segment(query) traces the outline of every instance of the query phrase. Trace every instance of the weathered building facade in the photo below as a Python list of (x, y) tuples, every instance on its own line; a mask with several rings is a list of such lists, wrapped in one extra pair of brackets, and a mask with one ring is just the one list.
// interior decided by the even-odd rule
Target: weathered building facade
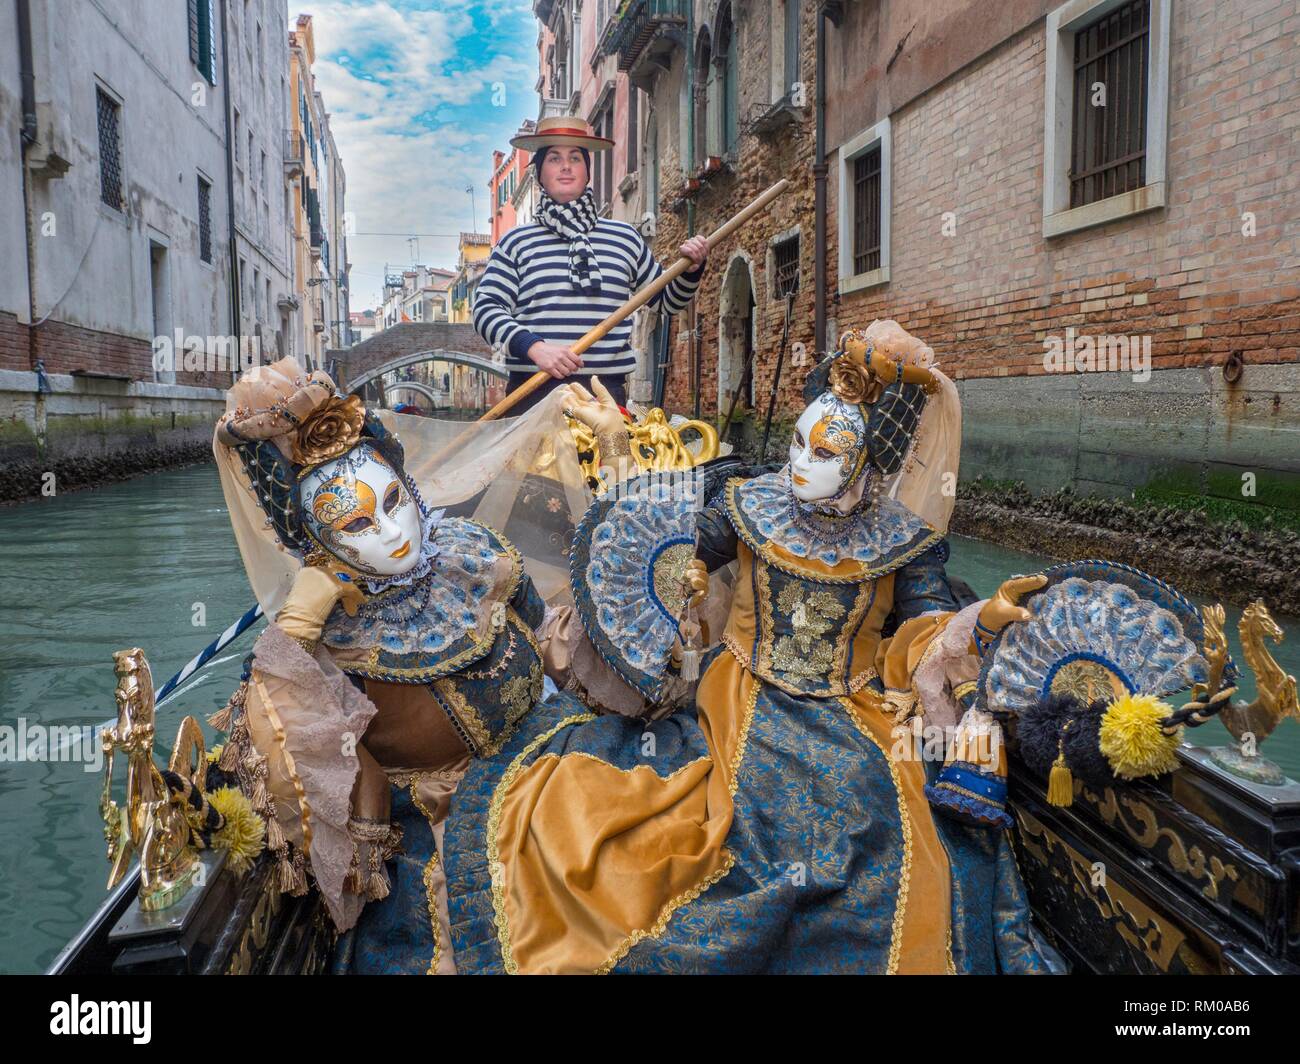
[(5, 472), (4, 497), (35, 492), (32, 474), (53, 471), (60, 486), (143, 467), (202, 450), (240, 360), (255, 358), (286, 343), (278, 306), (292, 291), (282, 168), (287, 53), (285, 8), (270, 0), (224, 5), (215, 0), (191, 0), (160, 17), (143, 17), (141, 6), (117, 1), (86, 5), (56, 1), (0, 5), (0, 172), (0, 458)]
[(785, 177), (792, 183), (786, 194), (712, 250), (709, 267), (691, 310), (670, 324), (661, 317), (647, 322), (648, 378), (652, 394), (672, 410), (742, 420), (765, 411), (784, 341), (784, 366), (778, 408), (791, 408), (813, 349), (813, 131), (810, 86), (815, 5), (795, 0), (644, 2), (625, 4), (614, 27), (602, 36), (601, 45), (645, 97), (637, 179), (655, 254), (667, 266), (686, 236), (711, 233), (770, 185)]
[(1110, 0), (915, 3), (845, 3), (839, 26), (827, 31), (826, 134), (830, 169), (829, 296), (841, 325), (891, 316), (932, 344), (943, 367), (960, 381), (965, 410), (964, 480), (981, 473), (1051, 491), (1064, 486), (1107, 494), (1175, 490), (1300, 509), (1300, 93), (1297, 76), (1300, 18), (1293, 5), (1253, 0), (1227, 7), (1204, 0)]

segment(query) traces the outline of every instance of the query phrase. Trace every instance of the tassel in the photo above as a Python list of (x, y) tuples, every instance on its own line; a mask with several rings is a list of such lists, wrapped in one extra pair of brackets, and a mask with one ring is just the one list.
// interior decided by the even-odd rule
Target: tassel
[(220, 732), (229, 732), (232, 718), (232, 713), (230, 704), (229, 703), (220, 710), (215, 712), (208, 717), (208, 722), (211, 727)]
[(368, 863), (368, 870), (369, 874), (366, 895), (368, 900), (377, 901), (382, 900), (388, 896), (390, 891), (389, 881), (381, 863), (378, 843), (371, 842)]
[(699, 678), (699, 662), (700, 656), (699, 651), (693, 648), (683, 650), (680, 674), (683, 680), (696, 682)]
[(1058, 747), (1058, 756), (1052, 766), (1049, 776), (1047, 799), (1051, 805), (1063, 808), (1071, 807), (1073, 800), (1073, 776), (1064, 756), (1064, 732), (1074, 722), (1070, 721), (1065, 725)]
[(295, 883), (294, 868), (286, 847), (278, 856), (277, 871), (278, 887), (282, 893), (292, 893)]
[(354, 850), (349, 867), (343, 882), (343, 889), (349, 893), (360, 894), (362, 890), (360, 871), (359, 846), (354, 843)]
[(273, 816), (267, 820), (266, 834), (268, 847), (273, 850), (278, 850), (285, 845), (287, 841), (277, 818)]
[(242, 760), (242, 757), (238, 742), (233, 737), (223, 746), (217, 766), (225, 773), (234, 772)]
[(294, 851), (292, 865), (292, 886), (290, 893), (294, 896), (303, 896), (307, 891), (308, 887), (305, 866), (305, 860), (301, 851)]

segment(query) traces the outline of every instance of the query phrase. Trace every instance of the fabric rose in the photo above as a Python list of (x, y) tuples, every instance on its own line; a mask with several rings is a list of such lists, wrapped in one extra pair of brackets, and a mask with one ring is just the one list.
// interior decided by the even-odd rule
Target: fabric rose
[(829, 377), (830, 389), (841, 400), (854, 405), (873, 402), (879, 392), (878, 381), (864, 366), (846, 357), (837, 358), (831, 368)]
[(352, 448), (358, 442), (365, 419), (364, 405), (359, 397), (353, 395), (345, 397), (333, 397), (304, 419), (294, 438), (292, 456), (295, 463), (305, 466), (316, 465), (338, 457)]

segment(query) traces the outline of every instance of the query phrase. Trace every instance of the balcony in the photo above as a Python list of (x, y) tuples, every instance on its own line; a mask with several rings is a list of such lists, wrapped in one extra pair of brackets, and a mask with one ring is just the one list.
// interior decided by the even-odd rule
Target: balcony
[(304, 145), (302, 136), (291, 130), (286, 130), (284, 136), (284, 155), (283, 159), (286, 177), (291, 178), (301, 175), (303, 171), (304, 161)]
[(677, 46), (684, 46), (689, 0), (627, 0), (619, 13), (609, 19), (597, 47), (602, 53), (618, 55), (618, 69), (627, 73), (637, 87), (647, 88), (659, 71), (668, 67), (670, 54)]

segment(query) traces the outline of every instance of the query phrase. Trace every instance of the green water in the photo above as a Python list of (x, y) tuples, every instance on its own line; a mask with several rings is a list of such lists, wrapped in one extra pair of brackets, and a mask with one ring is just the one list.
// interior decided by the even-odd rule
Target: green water
[[(114, 716), (111, 652), (133, 645), (146, 650), (158, 687), (251, 604), (214, 466), (180, 470), (0, 510), (0, 553), (7, 578), (0, 596), (0, 724), (14, 727), (21, 716), (31, 724), (96, 725)], [(0, 972), (41, 971), (104, 898), (107, 865), (97, 805), (101, 776), (74, 762), (0, 762)], [(205, 716), (225, 703), (260, 624), (209, 666), (198, 684), (159, 710), (160, 746), (171, 743), (182, 715)], [(986, 596), (1010, 573), (1037, 571), (1046, 560), (970, 540), (954, 539), (950, 569)], [(1288, 720), (1267, 744), (1266, 753), (1300, 779), (1300, 728)], [(1288, 621), (1289, 640), (1274, 654), (1288, 672), (1300, 672), (1300, 623)], [(1217, 744), (1228, 736), (1214, 723), (1191, 738)], [(206, 606), (206, 627), (194, 626), (196, 602)], [(1235, 610), (1230, 612), (1230, 633), (1235, 645)]]

